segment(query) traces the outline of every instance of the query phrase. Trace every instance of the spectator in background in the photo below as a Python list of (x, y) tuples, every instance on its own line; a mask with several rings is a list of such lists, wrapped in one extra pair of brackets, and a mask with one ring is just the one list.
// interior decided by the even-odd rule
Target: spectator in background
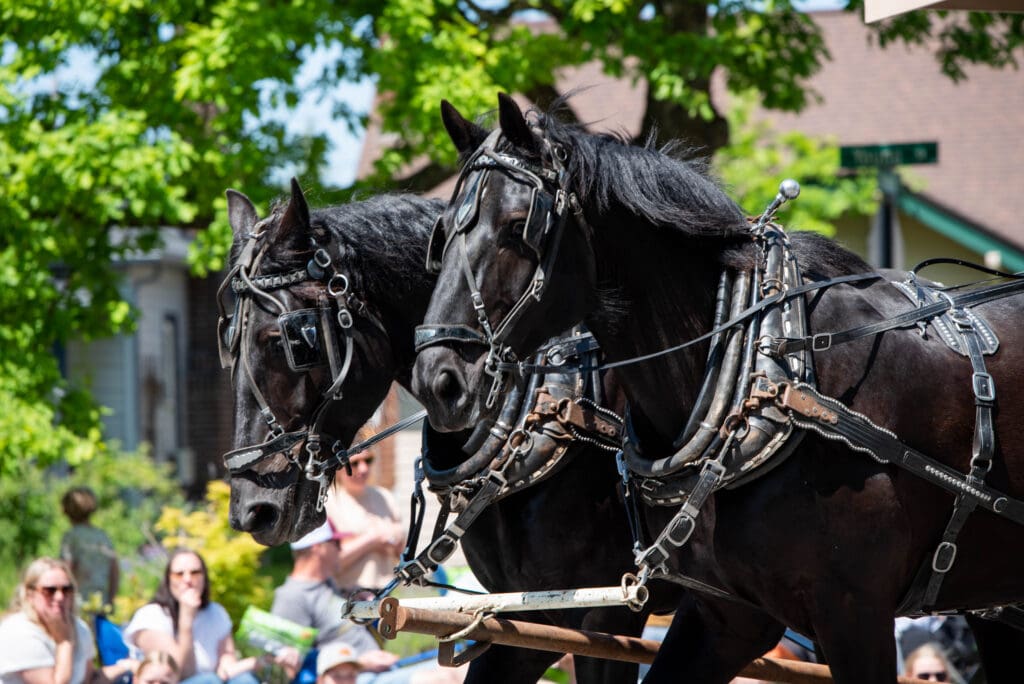
[[(461, 682), (466, 668), (441, 668), (431, 660), (407, 667), (392, 669), (398, 660), (396, 655), (380, 649), (375, 639), (366, 627), (342, 618), (344, 599), (332, 578), (338, 566), (345, 542), (341, 542), (329, 522), (325, 523), (291, 545), (294, 558), (293, 570), (282, 585), (275, 590), (271, 613), (305, 627), (315, 627), (318, 631), (316, 646), (320, 649), (317, 668), (318, 683), (322, 681), (324, 673), (335, 666), (321, 668), (325, 652), (345, 656), (351, 667), (339, 669), (332, 677), (338, 681), (324, 680), (329, 684), (341, 684), (342, 671), (359, 673), (358, 684), (425, 684)], [(285, 668), (290, 677), (294, 677), (295, 669)]]
[(949, 662), (940, 644), (931, 642), (918, 647), (907, 656), (904, 665), (904, 671), (907, 676), (927, 681), (944, 682), (961, 682), (962, 680)]
[[(398, 659), (396, 655), (380, 650), (375, 639), (366, 627), (341, 618), (345, 600), (332, 578), (339, 567), (340, 551), (339, 535), (327, 521), (322, 525), (290, 545), (293, 555), (293, 569), (282, 585), (275, 589), (271, 612), (304, 627), (312, 627), (318, 630), (316, 645), (317, 649), (331, 642), (348, 645), (362, 660), (361, 669), (380, 671), (389, 669)], [(294, 670), (286, 670), (294, 677)]]
[(164, 651), (151, 651), (142, 658), (135, 672), (134, 684), (177, 684), (180, 677), (178, 665), (172, 656)]
[(266, 664), (263, 660), (255, 657), (239, 659), (236, 654), (230, 617), (221, 605), (210, 600), (208, 575), (205, 563), (199, 554), (187, 549), (178, 549), (171, 554), (161, 582), (151, 602), (138, 609), (124, 630), (125, 642), (144, 652), (164, 651), (170, 654), (180, 667), (180, 674), (188, 684), (218, 684), (222, 681), (229, 681), (233, 684), (256, 684), (257, 680), (251, 671)]
[(931, 615), (918, 618), (898, 617), (895, 622), (895, 630), (898, 658), (902, 662), (907, 655), (926, 643), (938, 644), (949, 663), (963, 680), (969, 681), (980, 668), (980, 658), (972, 631), (963, 616), (953, 615)]
[(107, 534), (90, 523), (90, 518), (97, 508), (97, 497), (88, 487), (74, 487), (66, 492), (62, 498), (62, 509), (73, 526), (62, 537), (60, 555), (69, 565), (78, 585), (81, 601), (86, 604), (97, 591), (101, 596), (103, 605), (111, 605), (118, 591), (119, 571), (117, 555)]
[[(351, 457), (352, 476), (348, 475), (343, 467), (335, 475), (335, 485), (328, 494), (326, 505), (328, 519), (342, 535), (343, 544), (339, 570), (335, 577), (338, 586), (347, 592), (356, 589), (380, 590), (390, 582), (401, 551), (405, 545), (405, 530), (402, 526), (392, 494), (381, 487), (370, 484), (375, 455), (373, 449)], [(356, 440), (364, 440), (373, 433), (364, 427), (357, 435)]]
[(42, 557), (29, 564), (15, 594), (11, 612), (0, 621), (0, 684), (82, 684), (112, 680), (133, 668), (134, 661), (124, 660), (94, 673), (93, 661), (95, 650), (92, 634), (86, 623), (77, 616), (74, 577), (68, 565), (60, 560)]
[(334, 644), (322, 649), (317, 658), (317, 684), (355, 684), (362, 668), (354, 651), (347, 644)]

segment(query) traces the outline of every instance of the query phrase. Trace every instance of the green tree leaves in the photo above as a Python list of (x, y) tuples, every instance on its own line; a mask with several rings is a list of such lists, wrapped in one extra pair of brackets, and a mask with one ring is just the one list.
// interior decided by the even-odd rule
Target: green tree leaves
[[(247, 0), (208, 2), (181, 0), (157, 5), (130, 0), (82, 5), (58, 0), (50, 3), (6, 3), (0, 9), (0, 331), (0, 398), (18, 411), (0, 417), (0, 473), (15, 474), (31, 463), (42, 466), (65, 458), (75, 461), (104, 448), (99, 436), (98, 410), (79, 388), (65, 386), (54, 351), (70, 339), (88, 340), (131, 330), (134, 315), (122, 295), (116, 261), (158, 245), (160, 226), (202, 227), (215, 222), (216, 248), (197, 259), (201, 267), (217, 267), (227, 245), (221, 198), (226, 187), (240, 187), (262, 202), (278, 192), (268, 180), (271, 169), (291, 164), (307, 169), (307, 181), (316, 183), (325, 148), (322, 142), (300, 145), (286, 139), (282, 126), (258, 121), (260, 102), (275, 96), (286, 100), (297, 92), (292, 79), (309, 45), (333, 41), (352, 24), (333, 20), (330, 2), (268, 5)], [(328, 88), (350, 72), (343, 65), (325, 75), (318, 87)]]

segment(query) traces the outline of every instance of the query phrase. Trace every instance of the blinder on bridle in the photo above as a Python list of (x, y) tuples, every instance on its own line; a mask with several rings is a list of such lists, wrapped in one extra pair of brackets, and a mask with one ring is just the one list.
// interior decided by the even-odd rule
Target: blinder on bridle
[(279, 315), (277, 320), (280, 331), (285, 354), (289, 367), (296, 372), (310, 369), (327, 364), (326, 350), (322, 342), (323, 336), (320, 331), (321, 309), (303, 309)]
[[(505, 388), (508, 371), (498, 369), (500, 365), (515, 361), (515, 354), (505, 342), (515, 324), (532, 301), (539, 301), (547, 283), (547, 274), (553, 266), (568, 213), (567, 209), (572, 208), (581, 227), (585, 226), (576, 196), (564, 190), (564, 166), (567, 156), (563, 148), (544, 140), (551, 150), (555, 169), (545, 168), (497, 151), (496, 146), (501, 132), (499, 128), (487, 138), (463, 169), (452, 193), (452, 205), (461, 195), (462, 199), (453, 213), (454, 224), (450, 233), (445, 233), (444, 214), (435, 223), (428, 245), (425, 265), (429, 273), (439, 273), (446, 253), (453, 242), (459, 243), (462, 270), (466, 278), (480, 330), (464, 325), (421, 325), (416, 328), (416, 352), (443, 342), (479, 344), (490, 348), (483, 368), (495, 378), (487, 398), (487, 406), (492, 408), (498, 396)], [(516, 182), (531, 186), (528, 215), (517, 237), (537, 263), (529, 285), (499, 323), (492, 328), (469, 258), (465, 235), (477, 224), (481, 200), (491, 172), (505, 173)]]
[(434, 275), (440, 272), (443, 258), (451, 241), (456, 235), (470, 231), (475, 226), (483, 193), (489, 176), (493, 168), (509, 173), (515, 180), (533, 185), (528, 215), (521, 231), (517, 236), (523, 244), (539, 262), (543, 257), (546, 239), (551, 235), (555, 216), (555, 195), (548, 191), (541, 177), (532, 171), (513, 164), (513, 158), (495, 154), (479, 154), (468, 164), (453, 193), (453, 197), (458, 197), (462, 186), (472, 171), (478, 171), (468, 183), (463, 199), (455, 213), (453, 230), (450, 237), (445, 231), (443, 213), (436, 221), (431, 232), (427, 250), (426, 270)]

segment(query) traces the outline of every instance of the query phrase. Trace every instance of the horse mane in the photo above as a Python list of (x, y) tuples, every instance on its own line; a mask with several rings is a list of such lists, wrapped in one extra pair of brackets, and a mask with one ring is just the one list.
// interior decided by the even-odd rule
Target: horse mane
[(562, 121), (554, 114), (565, 105), (566, 96), (556, 100), (547, 113), (531, 110), (539, 132), (547, 139), (562, 146), (568, 153), (567, 169), (572, 191), (585, 202), (591, 202), (598, 213), (625, 212), (654, 227), (678, 231), (693, 237), (731, 237), (746, 231), (747, 227), (743, 211), (724, 191), (710, 172), (708, 160), (677, 140), (656, 149), (652, 136), (642, 145), (633, 144), (624, 133), (590, 133), (580, 126)]
[[(340, 269), (358, 288), (359, 297), (370, 302), (402, 302), (414, 293), (430, 293), (434, 278), (426, 272), (423, 261), (431, 227), (445, 206), (443, 200), (422, 198), (416, 195), (392, 193), (379, 195), (341, 205), (312, 209), (310, 215), (312, 233), (319, 245), (328, 249)], [(281, 272), (304, 267), (312, 255), (312, 249), (297, 249), (291, 246), (281, 247), (275, 244), (268, 251), (260, 268), (262, 273)], [(289, 200), (282, 198), (274, 203), (271, 210), (272, 224), (277, 225)], [(241, 246), (237, 236), (231, 252), (233, 263)], [(305, 295), (301, 284), (295, 288), (298, 294)]]
[[(635, 144), (626, 133), (590, 133), (582, 126), (562, 121), (557, 115), (576, 92), (572, 92), (555, 100), (545, 113), (533, 108), (526, 114), (538, 131), (549, 140), (564, 147), (569, 153), (567, 173), (572, 191), (593, 202), (597, 213), (626, 212), (655, 228), (665, 229), (705, 241), (726, 240), (721, 249), (721, 262), (733, 268), (750, 269), (755, 265), (757, 251), (747, 238), (749, 226), (743, 211), (726, 193), (711, 172), (708, 158), (680, 140), (671, 140), (657, 148), (653, 130), (642, 145)], [(812, 232), (792, 231), (791, 240), (802, 266), (809, 275), (825, 278), (871, 270), (870, 266), (859, 257), (832, 240)]]

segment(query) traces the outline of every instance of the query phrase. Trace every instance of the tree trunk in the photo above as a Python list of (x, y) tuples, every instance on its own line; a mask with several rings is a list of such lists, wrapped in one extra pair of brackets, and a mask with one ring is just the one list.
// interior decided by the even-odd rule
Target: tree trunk
[[(706, 120), (698, 114), (691, 116), (685, 107), (675, 102), (655, 100), (649, 88), (644, 121), (644, 138), (653, 127), (657, 128), (657, 141), (659, 145), (674, 139), (681, 140), (684, 144), (701, 150), (705, 154), (710, 155), (729, 142), (728, 124), (712, 103), (713, 119)], [(709, 31), (708, 9), (706, 4), (683, 0), (661, 0), (655, 3), (656, 12), (671, 28), (673, 32), (703, 35)], [(688, 80), (686, 85), (695, 91), (707, 93), (710, 103), (710, 75)]]

